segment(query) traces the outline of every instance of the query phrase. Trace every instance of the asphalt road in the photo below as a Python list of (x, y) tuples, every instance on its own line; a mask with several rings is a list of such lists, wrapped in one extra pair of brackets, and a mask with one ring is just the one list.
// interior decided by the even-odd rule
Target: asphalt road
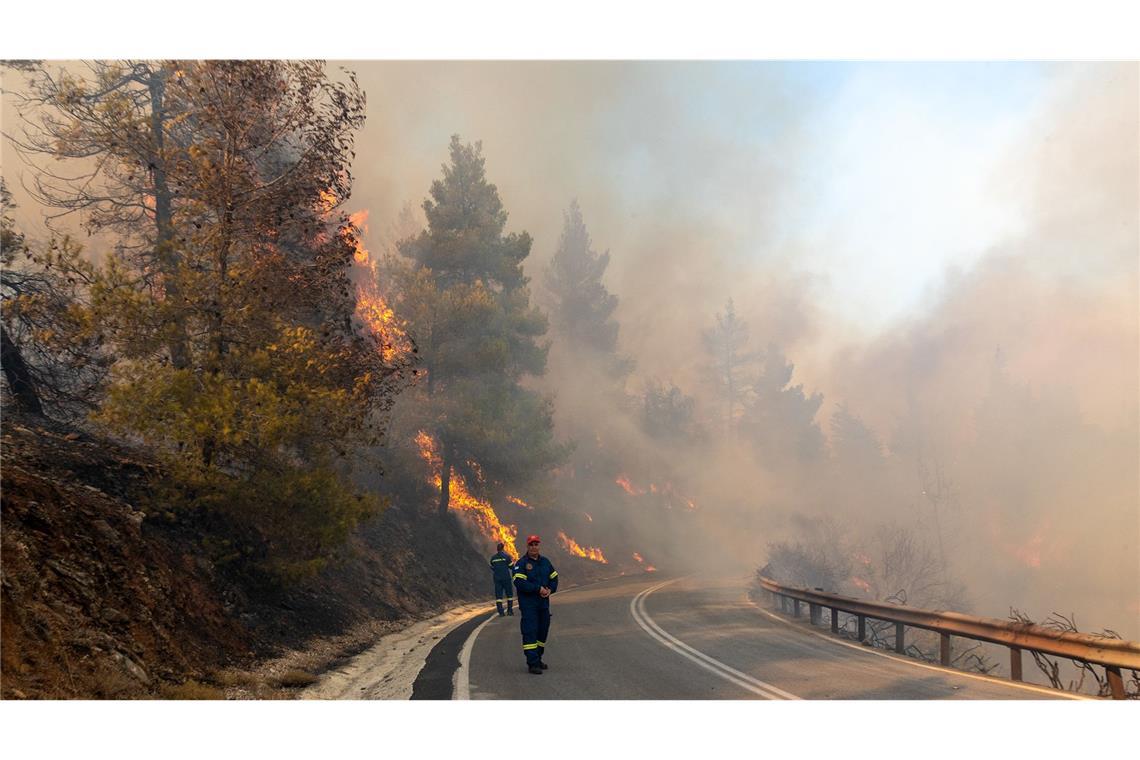
[(673, 580), (641, 574), (565, 591), (552, 596), (552, 620), (545, 658), (550, 669), (540, 676), (527, 673), (517, 617), (480, 616), (481, 623), (466, 635), (453, 696), (474, 699), (1028, 699), (1065, 698), (1061, 692), (945, 669), (875, 650), (831, 636), (826, 629), (784, 619), (749, 601), (747, 578), (730, 579), (693, 577)]

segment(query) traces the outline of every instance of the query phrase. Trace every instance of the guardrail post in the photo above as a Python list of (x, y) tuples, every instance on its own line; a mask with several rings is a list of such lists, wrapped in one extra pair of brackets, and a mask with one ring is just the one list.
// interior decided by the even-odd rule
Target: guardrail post
[(794, 617), (799, 618), (801, 615), (800, 607), (801, 603), (799, 599), (793, 599), (793, 613)]
[(900, 622), (895, 622), (895, 651), (898, 653), (905, 653), (904, 632), (904, 624)]
[(863, 615), (857, 615), (857, 623), (858, 639), (860, 642), (864, 642), (866, 638), (866, 617)]
[(1021, 649), (1017, 647), (1010, 647), (1010, 674), (1011, 680), (1019, 681), (1023, 680)]
[(818, 625), (820, 621), (820, 606), (809, 602), (809, 620), (812, 625)]
[(1105, 668), (1111, 695), (1113, 699), (1125, 699), (1125, 694), (1121, 670), (1119, 667), (1107, 666)]
[(947, 633), (940, 633), (940, 662), (942, 666), (949, 666), (951, 663), (951, 636)]
[(834, 607), (830, 609), (831, 619), (831, 629), (832, 633), (839, 634), (839, 625), (838, 610)]

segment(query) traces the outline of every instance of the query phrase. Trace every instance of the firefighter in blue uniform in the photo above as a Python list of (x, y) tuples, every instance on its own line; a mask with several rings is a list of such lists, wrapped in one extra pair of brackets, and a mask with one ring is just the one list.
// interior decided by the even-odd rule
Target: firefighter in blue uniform
[(531, 674), (541, 675), (548, 667), (542, 660), (550, 624), (549, 595), (557, 591), (558, 575), (550, 561), (539, 553), (540, 537), (532, 534), (527, 540), (527, 553), (516, 562), (513, 568), (513, 580), (518, 593), (524, 654)]
[(503, 600), (505, 596), (506, 602), (506, 614), (513, 616), (513, 592), (511, 558), (504, 551), (504, 543), (497, 543), (497, 553), (490, 558), (490, 565), (492, 569), (494, 584), (494, 592), (499, 616), (504, 616)]

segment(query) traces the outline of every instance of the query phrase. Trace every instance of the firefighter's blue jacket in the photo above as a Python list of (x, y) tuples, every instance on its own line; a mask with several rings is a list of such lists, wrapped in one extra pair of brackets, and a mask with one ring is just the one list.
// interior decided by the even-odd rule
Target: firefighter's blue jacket
[(545, 556), (541, 556), (536, 560), (532, 560), (525, 553), (515, 564), (512, 569), (514, 584), (518, 592), (518, 600), (520, 608), (536, 608), (549, 607), (549, 598), (540, 597), (539, 590), (542, 586), (548, 587), (552, 593), (557, 590), (558, 582), (558, 575), (551, 562)]
[(496, 581), (504, 581), (509, 582), (512, 576), (511, 559), (505, 552), (500, 551), (490, 557), (490, 565), (493, 571), (493, 579)]

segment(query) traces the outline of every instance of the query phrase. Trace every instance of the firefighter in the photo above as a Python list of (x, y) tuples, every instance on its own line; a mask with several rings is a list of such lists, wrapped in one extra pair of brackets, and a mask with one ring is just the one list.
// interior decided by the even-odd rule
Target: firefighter
[(518, 591), (523, 647), (529, 673), (540, 676), (548, 667), (542, 660), (550, 623), (549, 596), (557, 590), (558, 574), (549, 560), (540, 554), (540, 536), (532, 535), (527, 538), (527, 553), (516, 562), (513, 568), (513, 582)]
[(497, 553), (490, 558), (490, 564), (493, 575), (495, 600), (499, 616), (504, 616), (503, 600), (505, 596), (506, 602), (506, 614), (513, 617), (513, 593), (511, 559), (504, 551), (504, 544), (500, 542), (497, 546)]

